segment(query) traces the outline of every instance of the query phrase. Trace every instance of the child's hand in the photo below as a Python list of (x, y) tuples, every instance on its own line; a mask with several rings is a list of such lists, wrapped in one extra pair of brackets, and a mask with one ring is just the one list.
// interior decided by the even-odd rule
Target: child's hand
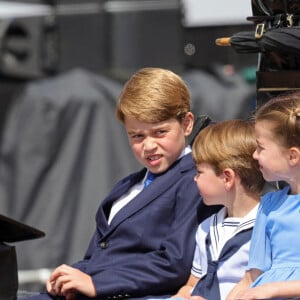
[(258, 286), (253, 288), (249, 288), (240, 292), (236, 295), (236, 299), (247, 300), (261, 299), (265, 299), (272, 298), (272, 297), (267, 287), (263, 285), (262, 286)]
[(71, 300), (75, 298), (76, 293), (80, 293), (86, 296), (91, 297), (96, 297), (96, 291), (92, 280), (90, 276), (83, 272), (75, 268), (71, 267), (67, 265), (61, 265), (54, 270), (46, 284), (47, 291), (52, 295), (65, 296), (67, 300)]
[(190, 286), (184, 285), (186, 286), (181, 287), (179, 291), (178, 290), (177, 294), (174, 295), (170, 298), (185, 299), (190, 299), (191, 293), (191, 286)]

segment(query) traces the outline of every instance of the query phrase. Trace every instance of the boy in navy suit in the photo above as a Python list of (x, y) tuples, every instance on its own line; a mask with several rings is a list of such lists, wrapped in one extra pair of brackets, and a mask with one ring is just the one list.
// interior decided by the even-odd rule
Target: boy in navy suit
[(191, 154), (191, 150), (186, 141), (193, 128), (194, 117), (191, 111), (189, 90), (182, 79), (171, 71), (158, 68), (144, 68), (135, 73), (125, 85), (120, 95), (116, 111), (117, 118), (123, 123), (134, 155), (144, 168), (140, 171), (130, 175), (117, 183), (111, 192), (101, 203), (96, 215), (96, 229), (83, 259), (71, 266), (61, 265), (55, 269), (46, 284), (47, 293), (37, 295), (29, 299), (87, 299), (91, 298), (102, 299), (145, 298), (150, 296), (163, 297), (172, 295), (188, 279), (193, 257), (195, 242), (194, 236), (199, 222), (213, 211), (203, 204), (194, 181), (195, 169)]

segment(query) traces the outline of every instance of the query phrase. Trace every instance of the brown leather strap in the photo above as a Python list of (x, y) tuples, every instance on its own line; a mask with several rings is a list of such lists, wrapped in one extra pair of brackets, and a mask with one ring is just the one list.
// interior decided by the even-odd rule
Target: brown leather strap
[(261, 92), (284, 91), (300, 89), (300, 71), (296, 70), (291, 70), (293, 71), (273, 71), (267, 72), (259, 71), (256, 73), (257, 87), (257, 91)]

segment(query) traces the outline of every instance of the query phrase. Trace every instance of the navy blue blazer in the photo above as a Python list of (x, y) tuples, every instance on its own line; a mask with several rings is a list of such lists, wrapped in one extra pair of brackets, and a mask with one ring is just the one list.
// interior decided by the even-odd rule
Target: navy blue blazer
[[(140, 181), (145, 176), (146, 168), (119, 181), (111, 192), (101, 203), (96, 216), (96, 229), (83, 260), (73, 265), (91, 276), (95, 285), (99, 299), (146, 298), (150, 296), (165, 297), (172, 295), (186, 282), (190, 274), (195, 245), (195, 233), (199, 222), (216, 210), (203, 205), (195, 183), (193, 179), (196, 170), (190, 153), (179, 160), (166, 172), (155, 179), (152, 183), (116, 214), (109, 226), (107, 222), (110, 209), (114, 201), (129, 190), (131, 186)], [(79, 296), (75, 299), (88, 299), (83, 296)]]

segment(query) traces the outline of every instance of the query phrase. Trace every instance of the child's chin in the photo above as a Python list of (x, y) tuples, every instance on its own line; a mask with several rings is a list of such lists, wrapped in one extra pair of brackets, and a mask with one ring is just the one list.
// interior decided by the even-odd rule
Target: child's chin
[(212, 205), (209, 201), (204, 198), (203, 199), (203, 203), (206, 205)]

